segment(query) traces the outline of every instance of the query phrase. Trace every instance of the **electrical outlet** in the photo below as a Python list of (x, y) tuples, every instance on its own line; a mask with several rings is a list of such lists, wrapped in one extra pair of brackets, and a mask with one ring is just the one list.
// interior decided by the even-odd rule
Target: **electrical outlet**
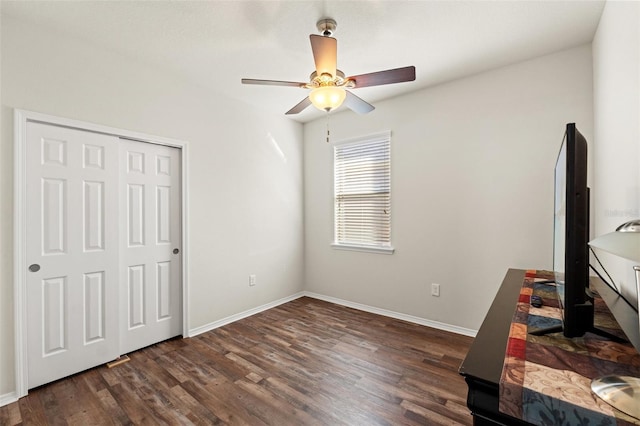
[(249, 274), (249, 286), (255, 286), (256, 284), (256, 276), (255, 274), (251, 274), (250, 276)]
[(440, 284), (432, 283), (431, 286), (431, 295), (435, 297), (439, 297), (440, 295)]

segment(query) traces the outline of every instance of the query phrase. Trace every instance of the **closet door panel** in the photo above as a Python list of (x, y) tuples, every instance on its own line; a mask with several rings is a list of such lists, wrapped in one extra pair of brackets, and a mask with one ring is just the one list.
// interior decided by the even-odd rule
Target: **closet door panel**
[(122, 314), (122, 353), (126, 353), (181, 334), (182, 330), (182, 316), (181, 193), (180, 149), (134, 141), (122, 140), (120, 146), (121, 161), (128, 166), (121, 171), (121, 184), (123, 188), (121, 202), (121, 221), (127, 225), (122, 227), (122, 246), (123, 272), (121, 281), (128, 287), (122, 291), (122, 305), (127, 309)]
[(27, 172), (26, 253), (28, 268), (26, 286), (28, 387), (32, 388), (112, 360), (119, 355), (119, 334), (117, 313), (119, 304), (118, 291), (118, 219), (118, 138), (80, 130), (33, 122), (28, 122), (27, 126), (26, 168)]

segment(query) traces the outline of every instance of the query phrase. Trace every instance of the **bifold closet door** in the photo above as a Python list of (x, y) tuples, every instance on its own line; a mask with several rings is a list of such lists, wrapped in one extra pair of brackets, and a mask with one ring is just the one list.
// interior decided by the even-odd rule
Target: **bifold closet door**
[(181, 334), (182, 324), (181, 207), (181, 151), (177, 148), (121, 139), (120, 146), (121, 180), (120, 202), (121, 208), (121, 331), (121, 353), (126, 353)]
[(32, 388), (112, 360), (120, 354), (118, 316), (111, 314), (119, 309), (118, 204), (118, 137), (32, 122), (27, 125), (26, 150), (27, 189), (26, 198), (26, 258), (29, 265), (26, 282), (28, 387)]

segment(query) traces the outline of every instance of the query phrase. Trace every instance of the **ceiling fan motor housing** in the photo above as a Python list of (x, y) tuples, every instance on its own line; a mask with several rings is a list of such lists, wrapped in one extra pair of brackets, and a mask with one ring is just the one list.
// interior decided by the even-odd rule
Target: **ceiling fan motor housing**
[(319, 32), (324, 36), (328, 37), (332, 36), (337, 26), (336, 20), (329, 18), (324, 18), (319, 20), (316, 25)]

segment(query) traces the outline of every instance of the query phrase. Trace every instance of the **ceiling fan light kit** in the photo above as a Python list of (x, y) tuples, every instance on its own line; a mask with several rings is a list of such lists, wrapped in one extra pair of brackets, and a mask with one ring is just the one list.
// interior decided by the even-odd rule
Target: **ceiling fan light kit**
[(313, 105), (320, 110), (329, 112), (337, 108), (342, 104), (346, 97), (346, 93), (344, 89), (336, 86), (329, 85), (319, 87), (312, 90), (309, 97)]
[(333, 111), (344, 103), (347, 107), (356, 112), (362, 114), (372, 111), (375, 107), (345, 89), (352, 89), (411, 81), (415, 81), (415, 67), (412, 66), (347, 77), (343, 72), (337, 69), (337, 40), (332, 36), (337, 26), (336, 20), (329, 18), (325, 18), (318, 21), (316, 25), (322, 35), (310, 35), (310, 39), (316, 70), (311, 74), (309, 83), (270, 80), (248, 79), (241, 79), (242, 84), (251, 84), (295, 87), (312, 90), (309, 95), (286, 113), (288, 115), (299, 113), (312, 104), (318, 109), (328, 112)]

